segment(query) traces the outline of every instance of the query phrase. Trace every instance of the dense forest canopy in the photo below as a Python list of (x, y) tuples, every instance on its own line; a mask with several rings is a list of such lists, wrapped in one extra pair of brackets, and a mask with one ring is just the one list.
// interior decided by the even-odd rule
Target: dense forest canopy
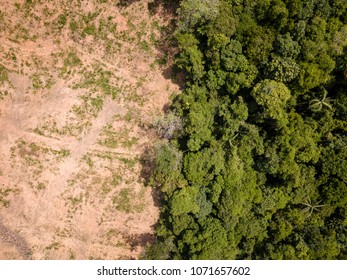
[(184, 71), (187, 78), (185, 90), (172, 103), (170, 117), (177, 122), (166, 122), (167, 126), (182, 122), (170, 134), (156, 152), (155, 168), (151, 178), (151, 185), (161, 190), (164, 196), (160, 223), (157, 227), (157, 240), (148, 250), (145, 257), (156, 259), (347, 259), (347, 79), (347, 0), (182, 0), (177, 11), (178, 18), (175, 36), (179, 49), (175, 65)]

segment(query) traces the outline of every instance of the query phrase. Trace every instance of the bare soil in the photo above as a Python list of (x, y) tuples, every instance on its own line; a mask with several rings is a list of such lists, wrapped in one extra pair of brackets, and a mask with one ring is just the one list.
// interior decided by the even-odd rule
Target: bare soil
[(147, 8), (148, 0), (137, 1), (126, 7), (120, 7), (116, 1), (77, 1), (72, 0), (22, 1), (0, 0), (0, 218), (0, 259), (137, 259), (153, 238), (153, 229), (159, 214), (150, 188), (145, 187), (140, 159), (145, 150), (159, 140), (151, 128), (152, 119), (162, 114), (170, 96), (178, 93), (179, 88), (167, 75), (169, 52), (158, 47), (164, 42), (163, 32), (170, 24), (170, 17), (160, 6), (155, 15), (150, 15)]

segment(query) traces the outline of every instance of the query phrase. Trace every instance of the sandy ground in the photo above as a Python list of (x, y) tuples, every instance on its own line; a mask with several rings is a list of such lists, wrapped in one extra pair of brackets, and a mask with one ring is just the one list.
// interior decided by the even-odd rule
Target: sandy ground
[(115, 1), (81, 1), (18, 1), (0, 0), (0, 200), (0, 259), (139, 259), (144, 247), (153, 240), (153, 228), (158, 218), (158, 211), (150, 188), (145, 187), (141, 173), (140, 155), (158, 139), (149, 127), (154, 116), (160, 115), (170, 95), (178, 93), (178, 86), (163, 74), (165, 65), (160, 67), (157, 62), (163, 54), (157, 47), (162, 39), (161, 31), (168, 21), (161, 9), (156, 15), (150, 16), (147, 9), (147, 1), (138, 1), (127, 7), (120, 8)]

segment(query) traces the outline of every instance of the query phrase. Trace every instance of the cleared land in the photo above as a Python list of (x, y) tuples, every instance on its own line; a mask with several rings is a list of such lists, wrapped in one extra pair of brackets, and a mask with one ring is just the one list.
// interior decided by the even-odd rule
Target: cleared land
[(146, 245), (153, 237), (153, 226), (158, 218), (158, 211), (150, 188), (146, 188), (141, 173), (141, 156), (157, 139), (151, 128), (152, 119), (160, 115), (170, 96), (178, 92), (178, 86), (164, 75), (170, 55), (161, 48), (169, 18), (160, 7), (154, 15), (149, 14), (147, 6), (149, 1), (139, 1), (126, 7), (120, 7), (116, 1), (12, 1), (0, 0), (0, 243), (0, 259), (125, 259), (138, 258)]

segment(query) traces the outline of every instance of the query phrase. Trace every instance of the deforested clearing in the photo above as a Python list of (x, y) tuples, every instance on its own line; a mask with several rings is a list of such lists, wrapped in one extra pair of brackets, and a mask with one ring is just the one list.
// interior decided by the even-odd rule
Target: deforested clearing
[(142, 174), (141, 158), (143, 154), (158, 138), (151, 128), (152, 119), (163, 114), (163, 109), (171, 96), (178, 93), (179, 88), (170, 77), (170, 51), (165, 46), (165, 31), (171, 27), (170, 15), (160, 5), (153, 14), (148, 11), (148, 1), (134, 1), (130, 5), (122, 6), (116, 1), (101, 0), (83, 1), (48, 0), (44, 1), (12, 1), (0, 0), (0, 236), (0, 259), (137, 259), (154, 237), (154, 227), (160, 213), (151, 189), (145, 186)]

